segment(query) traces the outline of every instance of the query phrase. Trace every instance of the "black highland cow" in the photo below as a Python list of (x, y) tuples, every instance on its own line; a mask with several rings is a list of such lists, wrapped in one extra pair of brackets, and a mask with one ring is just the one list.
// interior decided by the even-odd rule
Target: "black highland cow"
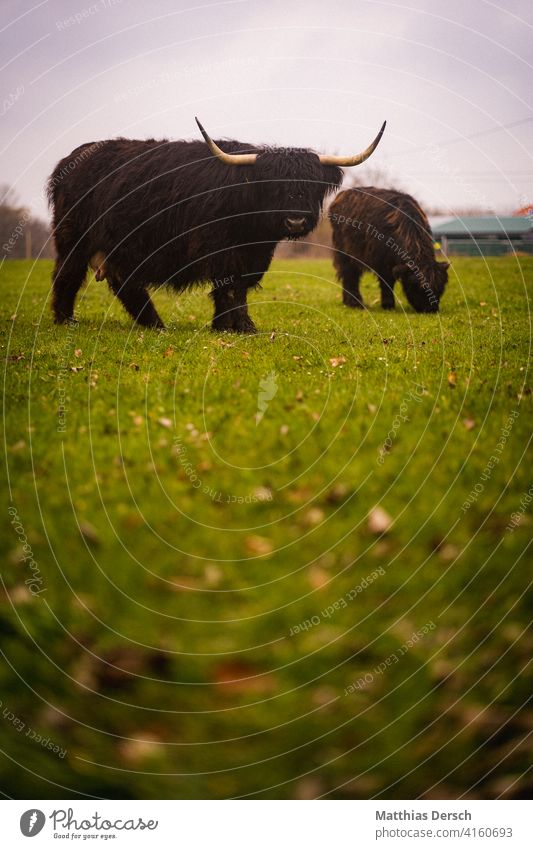
[(360, 278), (364, 271), (372, 270), (378, 278), (381, 290), (382, 309), (392, 309), (395, 305), (393, 290), (396, 279), (400, 279), (408, 302), (418, 312), (437, 312), (447, 281), (448, 262), (436, 262), (430, 225), (425, 214), (416, 200), (402, 192), (371, 187), (359, 187), (339, 193), (332, 204), (329, 211), (333, 229), (334, 261), (338, 276), (343, 285), (343, 301), (347, 306), (360, 308), (364, 306), (359, 288)]
[(256, 330), (247, 310), (247, 289), (257, 286), (270, 264), (275, 247), (281, 239), (305, 236), (316, 226), (325, 196), (340, 186), (343, 166), (357, 165), (371, 155), (380, 140), (385, 124), (372, 144), (361, 154), (349, 157), (321, 156), (309, 150), (259, 147), (236, 141), (213, 142), (199, 123), (205, 141), (110, 140), (83, 145), (59, 162), (48, 182), (48, 195), (52, 208), (57, 260), (53, 275), (53, 310), (56, 322), (72, 320), (76, 296), (91, 264), (99, 281), (104, 278), (133, 318), (141, 325), (157, 328), (164, 326), (149, 296), (147, 288), (167, 284), (179, 291), (198, 283), (211, 283), (215, 309), (212, 329), (251, 333)]

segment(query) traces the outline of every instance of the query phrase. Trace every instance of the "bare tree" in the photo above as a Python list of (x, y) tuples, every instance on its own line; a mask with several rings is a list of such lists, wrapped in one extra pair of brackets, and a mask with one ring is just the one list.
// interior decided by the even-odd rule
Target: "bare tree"
[(4, 259), (17, 259), (33, 257), (38, 257), (50, 258), (54, 256), (53, 247), (51, 243), (49, 226), (43, 220), (33, 216), (28, 208), (20, 204), (17, 194), (9, 184), (0, 182), (0, 257)]

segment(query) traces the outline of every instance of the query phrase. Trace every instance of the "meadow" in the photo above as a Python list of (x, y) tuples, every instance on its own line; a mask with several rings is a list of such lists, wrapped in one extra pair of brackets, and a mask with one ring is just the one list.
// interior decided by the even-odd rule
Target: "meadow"
[(136, 328), (103, 283), (89, 281), (77, 306), (77, 324), (55, 327), (49, 309), (51, 261), (8, 261), (1, 267), (5, 506), (2, 518), (2, 587), (0, 591), (0, 791), (15, 798), (525, 798), (531, 796), (531, 603), (528, 547), (531, 541), (531, 390), (527, 379), (532, 326), (528, 304), (533, 258), (456, 259), (439, 315), (416, 315), (400, 295), (394, 314), (380, 310), (378, 285), (368, 276), (362, 285), (367, 311), (345, 309), (330, 260), (277, 260), (249, 302), (257, 337), (210, 333), (211, 303), (204, 288), (179, 297), (165, 291), (153, 295), (167, 332)]

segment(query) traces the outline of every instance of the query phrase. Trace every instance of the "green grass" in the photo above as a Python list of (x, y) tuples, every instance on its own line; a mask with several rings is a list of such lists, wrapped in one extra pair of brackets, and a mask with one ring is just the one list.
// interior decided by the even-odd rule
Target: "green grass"
[[(276, 261), (249, 308), (261, 332), (255, 337), (215, 336), (208, 331), (212, 305), (204, 289), (179, 297), (157, 292), (154, 299), (169, 328), (166, 333), (138, 330), (102, 283), (90, 282), (78, 306), (76, 328), (53, 326), (48, 301), (51, 263), (7, 262), (2, 269), (5, 436), (8, 498), (22, 524), (17, 533), (6, 508), (2, 521), (1, 667), (0, 789), (17, 798), (112, 797), (126, 798), (329, 797), (520, 797), (531, 791), (528, 764), (527, 668), (531, 655), (529, 576), (524, 559), (532, 528), (528, 508), (516, 530), (505, 529), (531, 484), (531, 466), (524, 460), (531, 429), (531, 395), (527, 385), (530, 325), (525, 279), (532, 277), (533, 259), (456, 260), (440, 316), (416, 315), (405, 304), (392, 315), (379, 310), (375, 281), (365, 280), (366, 313), (342, 308), (330, 261)], [(373, 533), (368, 518), (377, 504), (394, 520), (386, 534)], [(21, 545), (27, 539), (38, 571), (37, 596), (24, 585), (33, 576)], [(273, 394), (259, 423), (255, 422), (261, 380)], [(30, 728), (67, 752), (61, 758), (25, 733)], [(429, 623), (428, 633), (402, 654), (406, 638)], [(351, 600), (347, 594), (374, 572), (374, 579)], [(63, 431), (57, 414), (60, 397), (67, 398)], [(369, 686), (344, 691), (366, 674)], [(467, 511), (461, 506), (477, 486), (476, 498)], [(499, 460), (481, 481), (491, 455)], [(305, 619), (316, 623), (295, 633)], [(380, 451), (389, 434), (389, 452)]]

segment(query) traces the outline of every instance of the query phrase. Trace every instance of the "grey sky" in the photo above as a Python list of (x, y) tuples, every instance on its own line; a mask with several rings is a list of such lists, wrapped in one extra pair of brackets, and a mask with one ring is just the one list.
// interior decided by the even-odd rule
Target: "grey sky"
[[(37, 0), (2, 0), (0, 30), (1, 101), (0, 106), (0, 182), (9, 181), (36, 213), (47, 215), (42, 186), (57, 160), (82, 142), (117, 136), (186, 138), (199, 137), (193, 116), (197, 114), (211, 134), (251, 141), (310, 147), (327, 152), (354, 152), (366, 146), (386, 117), (389, 127), (370, 165), (386, 169), (397, 182), (427, 204), (444, 208), (487, 205), (503, 213), (533, 200), (533, 5), (530, 0), (507, 0), (505, 7), (482, 0), (408, 0), (404, 3), (379, 0), (239, 0), (222, 3), (192, 0)], [(524, 119), (531, 121), (466, 141), (461, 138)]]

